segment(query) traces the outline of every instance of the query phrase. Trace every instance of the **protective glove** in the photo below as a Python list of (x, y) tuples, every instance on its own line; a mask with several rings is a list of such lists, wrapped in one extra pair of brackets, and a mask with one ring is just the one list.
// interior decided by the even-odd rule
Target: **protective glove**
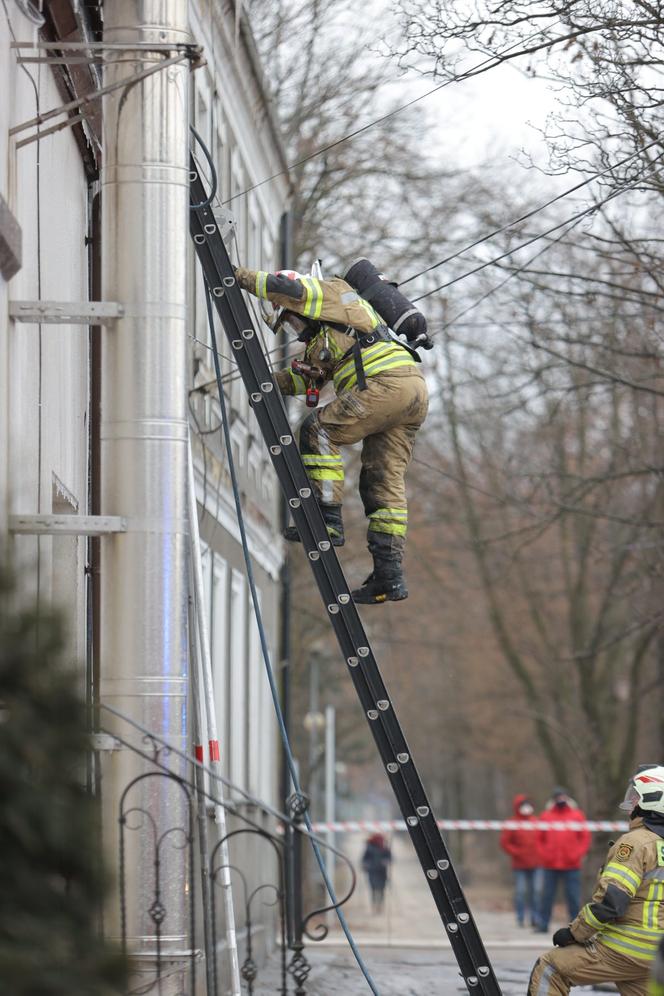
[(552, 942), (554, 946), (565, 947), (572, 944), (577, 943), (569, 927), (565, 927), (557, 930), (553, 935)]

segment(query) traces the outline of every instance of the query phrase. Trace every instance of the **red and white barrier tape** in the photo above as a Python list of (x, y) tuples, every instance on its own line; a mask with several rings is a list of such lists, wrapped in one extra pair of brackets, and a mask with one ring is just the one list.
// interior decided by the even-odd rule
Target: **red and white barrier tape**
[[(587, 830), (591, 832), (625, 832), (630, 828), (627, 821), (536, 821), (502, 820), (437, 820), (438, 825), (441, 830), (475, 830), (480, 831), (489, 830), (493, 831), (512, 830), (558, 830), (562, 831), (577, 830)], [(324, 822), (314, 823), (313, 828), (315, 833), (327, 831), (338, 832), (361, 832), (402, 831), (408, 829), (404, 820), (389, 820), (387, 821), (345, 821), (328, 823)]]

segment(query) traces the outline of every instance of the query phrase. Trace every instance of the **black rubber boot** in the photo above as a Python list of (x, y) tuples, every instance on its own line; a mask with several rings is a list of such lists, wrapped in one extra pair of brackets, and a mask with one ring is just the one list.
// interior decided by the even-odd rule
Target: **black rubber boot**
[(356, 604), (381, 604), (387, 601), (399, 601), (408, 598), (408, 592), (403, 575), (402, 564), (404, 540), (400, 537), (377, 533), (369, 540), (369, 547), (374, 563), (374, 569), (360, 587), (350, 594)]
[[(340, 547), (344, 545), (345, 541), (342, 513), (342, 505), (327, 505), (321, 504), (320, 508), (333, 546)], [(287, 541), (294, 542), (300, 542), (300, 537), (296, 526), (289, 526), (284, 529), (282, 534)]]

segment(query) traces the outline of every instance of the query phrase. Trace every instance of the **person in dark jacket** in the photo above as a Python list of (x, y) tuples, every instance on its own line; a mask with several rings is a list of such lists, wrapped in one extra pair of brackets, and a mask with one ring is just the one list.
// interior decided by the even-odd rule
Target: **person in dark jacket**
[[(538, 840), (543, 870), (539, 931), (548, 931), (559, 881), (563, 883), (570, 921), (575, 918), (580, 908), (581, 892), (580, 867), (589, 848), (591, 837), (586, 828), (538, 830)], [(555, 823), (586, 823), (586, 816), (563, 787), (556, 787), (552, 793), (552, 797), (543, 813), (539, 817), (539, 821)]]
[(380, 913), (383, 907), (385, 891), (388, 877), (388, 869), (391, 859), (391, 852), (383, 835), (379, 833), (375, 833), (367, 839), (361, 865), (367, 876), (371, 895), (372, 909), (374, 913)]
[(511, 858), (514, 880), (514, 903), (518, 926), (524, 927), (528, 918), (531, 926), (539, 927), (538, 907), (539, 903), (540, 856), (537, 830), (526, 829), (526, 824), (536, 822), (534, 808), (528, 796), (524, 794), (517, 794), (513, 801), (513, 815), (512, 820), (524, 824), (524, 828), (503, 829), (500, 836), (500, 846)]

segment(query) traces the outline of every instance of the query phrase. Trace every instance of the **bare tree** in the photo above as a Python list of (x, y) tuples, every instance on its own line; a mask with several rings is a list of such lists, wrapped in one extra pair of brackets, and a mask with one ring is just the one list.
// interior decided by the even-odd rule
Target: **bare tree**
[(293, 186), (294, 263), (307, 267), (316, 255), (323, 256), (325, 269), (333, 270), (361, 255), (369, 256), (400, 279), (413, 268), (412, 262), (446, 249), (471, 195), (458, 168), (435, 160), (427, 140), (427, 121), (421, 106), (393, 114), (400, 101), (394, 95), (394, 70), (372, 50), (373, 31), (359, 27), (355, 9), (350, 0), (297, 0), (293, 3), (278, 2), (268, 5), (256, 3), (254, 22), (292, 167), (290, 173)]

